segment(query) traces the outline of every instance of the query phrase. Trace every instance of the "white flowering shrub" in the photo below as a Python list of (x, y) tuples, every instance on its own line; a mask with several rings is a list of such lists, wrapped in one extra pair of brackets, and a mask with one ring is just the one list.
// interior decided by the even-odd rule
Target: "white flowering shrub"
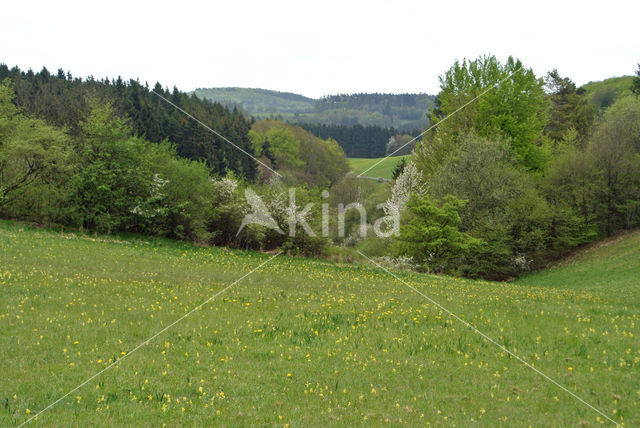
[(167, 210), (164, 201), (165, 197), (164, 188), (171, 182), (168, 180), (162, 179), (160, 175), (155, 173), (149, 185), (149, 195), (146, 200), (136, 205), (130, 212), (142, 218), (143, 219), (150, 220), (166, 216)]
[(404, 270), (416, 270), (418, 266), (415, 263), (413, 257), (409, 256), (401, 255), (396, 257), (384, 256), (374, 258), (373, 260), (380, 265), (389, 268)]
[(512, 261), (512, 265), (516, 272), (527, 272), (531, 270), (531, 266), (532, 260), (526, 257), (526, 254), (516, 254)]
[(427, 188), (422, 175), (412, 160), (405, 167), (394, 183), (391, 190), (391, 197), (381, 206), (387, 218), (394, 218), (399, 220), (395, 224), (397, 225), (404, 209), (412, 194), (415, 193), (420, 196), (426, 193)]
[(218, 200), (231, 200), (235, 194), (238, 187), (238, 182), (232, 177), (225, 177), (221, 179), (211, 179), (214, 193)]

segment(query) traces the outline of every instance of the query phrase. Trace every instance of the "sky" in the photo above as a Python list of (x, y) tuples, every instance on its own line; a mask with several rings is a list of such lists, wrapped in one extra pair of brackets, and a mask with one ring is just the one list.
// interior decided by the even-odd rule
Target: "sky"
[(539, 76), (554, 68), (580, 85), (595, 80), (635, 73), (640, 61), (640, 40), (637, 33), (640, 2), (636, 1), (490, 1), (316, 1), (190, 1), (152, 2), (116, 1), (102, 2), (12, 1), (3, 4), (0, 31), (0, 63), (38, 71), (44, 66), (54, 73), (59, 67), (77, 76), (137, 78), (141, 81), (189, 91), (199, 87), (256, 87), (303, 94), (312, 97), (340, 93), (373, 92), (396, 93), (415, 92), (438, 93), (439, 77), (455, 60), (493, 53), (503, 62), (510, 54), (519, 58)]

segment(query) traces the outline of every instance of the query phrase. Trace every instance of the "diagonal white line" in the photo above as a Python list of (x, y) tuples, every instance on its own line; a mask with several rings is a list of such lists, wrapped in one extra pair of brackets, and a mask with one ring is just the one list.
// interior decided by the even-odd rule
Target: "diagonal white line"
[(254, 156), (243, 149), (218, 132), (207, 125), (198, 119), (175, 104), (166, 98), (159, 94), (153, 90), (149, 91), (156, 95), (163, 100), (199, 124), (217, 136), (254, 160), (277, 175), (277, 176), (282, 177), (282, 175), (277, 172), (263, 162), (256, 158)]
[(486, 340), (508, 354), (513, 357), (545, 379), (570, 395), (577, 400), (593, 410), (614, 424), (618, 427), (623, 427), (602, 411), (592, 405), (571, 391), (561, 384), (550, 377), (498, 342), (454, 313), (437, 302), (402, 279), (358, 250), (358, 253), (373, 264), (418, 294), (426, 299), (431, 303), (442, 310), (473, 331), (481, 336)]
[(385, 156), (365, 170), (358, 174), (358, 177), (362, 177), (367, 172), (382, 162), (387, 158), (392, 156), (413, 142), (417, 140), (431, 130), (435, 128), (445, 121), (459, 112), (507, 80), (517, 73), (518, 71), (522, 70), (522, 66), (520, 66), (504, 78), (497, 82), (466, 103), (438, 122), (430, 126), (418, 135), (388, 155)]
[(71, 394), (78, 390), (94, 379), (121, 362), (135, 352), (147, 344), (158, 336), (165, 332), (204, 306), (250, 275), (261, 268), (283, 252), (279, 252), (274, 255), (221, 290), (211, 296), (203, 302), (167, 326), (160, 330), (150, 337), (142, 342), (123, 356), (113, 362), (97, 373), (90, 377), (74, 388), (22, 423), (17, 427), (19, 428), (33, 420), (63, 400)]

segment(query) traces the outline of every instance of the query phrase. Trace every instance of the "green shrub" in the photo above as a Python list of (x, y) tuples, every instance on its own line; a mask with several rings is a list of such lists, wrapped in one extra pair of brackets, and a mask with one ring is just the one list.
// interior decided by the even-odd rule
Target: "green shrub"
[(407, 204), (408, 213), (410, 218), (406, 224), (401, 227), (399, 236), (396, 241), (395, 246), (397, 254), (409, 256), (426, 271), (440, 273), (456, 273), (465, 257), (484, 244), (482, 240), (474, 238), (460, 230), (461, 219), (459, 213), (466, 203), (452, 196), (447, 196), (441, 206), (437, 206), (433, 201), (426, 197), (419, 198), (414, 196)]

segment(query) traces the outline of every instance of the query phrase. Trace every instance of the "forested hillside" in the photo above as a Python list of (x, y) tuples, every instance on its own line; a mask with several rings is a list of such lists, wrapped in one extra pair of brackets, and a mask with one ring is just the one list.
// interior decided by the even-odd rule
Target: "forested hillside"
[(314, 121), (318, 123), (352, 125), (358, 124), (365, 125), (374, 125), (386, 127), (394, 127), (401, 130), (408, 131), (425, 127), (428, 123), (427, 113), (435, 97), (427, 94), (391, 94), (369, 93), (358, 93), (353, 95), (342, 94), (323, 97), (314, 105)]
[(390, 138), (397, 134), (396, 130), (392, 128), (385, 128), (377, 126), (370, 126), (354, 125), (350, 126), (312, 123), (301, 123), (300, 126), (317, 136), (324, 139), (331, 138), (335, 139), (342, 147), (347, 157), (374, 158), (381, 157), (387, 154), (387, 148)]
[(302, 95), (286, 92), (282, 92), (264, 89), (256, 88), (222, 87), (224, 88), (197, 88), (194, 92), (198, 97), (217, 102), (230, 107), (236, 107), (240, 108), (250, 115), (258, 117), (269, 117), (272, 115), (302, 113), (308, 113), (313, 111), (313, 107), (316, 100)]
[[(237, 107), (247, 114), (258, 119), (268, 118), (281, 120), (301, 126), (322, 139), (331, 138), (338, 142), (348, 157), (377, 158), (389, 153), (395, 147), (389, 146), (391, 137), (397, 136), (396, 141), (402, 140), (402, 135), (408, 133), (415, 135), (428, 124), (427, 114), (435, 97), (427, 94), (390, 94), (368, 93), (332, 95), (314, 99), (295, 94), (261, 89), (239, 88), (198, 88), (193, 92), (199, 97), (221, 103), (231, 108)], [(412, 147), (408, 147), (402, 154), (408, 154)]]
[[(344, 152), (337, 142), (331, 138), (321, 139), (300, 127), (275, 120), (262, 120), (253, 124), (250, 137), (254, 154), (258, 157), (264, 165), (268, 165), (277, 170), (281, 175), (281, 179), (289, 183), (304, 183), (314, 186), (327, 187), (336, 182), (350, 170)], [(263, 176), (268, 176), (270, 171), (260, 165)]]
[[(313, 195), (341, 179), (349, 169), (344, 153), (335, 140), (317, 138), (302, 128), (277, 121), (250, 122), (242, 113), (179, 91), (168, 92), (157, 83), (152, 90), (136, 81), (80, 79), (60, 71), (54, 76), (45, 69), (37, 73), (2, 66), (0, 73), (0, 217), (102, 232), (132, 232), (156, 236), (165, 236), (211, 244), (270, 249), (287, 245), (291, 251), (305, 251), (307, 245), (319, 251), (327, 243), (326, 239), (292, 240), (289, 236), (248, 227), (239, 235), (240, 223), (248, 208), (243, 191), (264, 192), (265, 199), (271, 197), (283, 218), (289, 206), (283, 204), (286, 189), (276, 192), (269, 186), (275, 182), (300, 187), (297, 200), (302, 201), (307, 187), (314, 189)], [(225, 141), (187, 115), (188, 113), (230, 140)]]
[(600, 109), (605, 109), (611, 106), (618, 100), (627, 96), (632, 95), (632, 84), (634, 80), (634, 76), (623, 76), (621, 77), (614, 77), (600, 81), (590, 82), (582, 86), (590, 102)]
[(289, 122), (352, 126), (356, 125), (385, 127), (408, 131), (423, 128), (428, 122), (426, 114), (435, 97), (427, 94), (387, 94), (373, 93), (343, 94), (326, 96), (319, 99), (312, 99), (299, 95), (261, 89), (237, 88), (198, 88), (193, 92), (199, 97), (233, 106), (239, 106), (248, 114), (258, 118), (279, 118)]
[[(249, 178), (255, 177), (256, 168), (253, 160), (180, 112), (151, 92), (149, 86), (134, 80), (126, 82), (118, 78), (97, 80), (91, 77), (86, 79), (76, 78), (62, 70), (53, 75), (44, 67), (40, 72), (22, 71), (16, 67), (11, 69), (0, 63), (0, 82), (9, 78), (16, 97), (16, 104), (28, 114), (43, 119), (50, 125), (67, 128), (72, 136), (81, 135), (81, 123), (89, 114), (91, 101), (112, 104), (115, 113), (128, 121), (133, 133), (139, 135), (152, 142), (168, 141), (175, 144), (177, 152), (180, 156), (194, 160), (204, 161), (214, 174), (223, 174), (227, 169)], [(251, 124), (239, 111), (230, 111), (223, 105), (203, 100), (175, 89), (171, 93), (156, 83), (153, 90), (198, 118), (245, 150), (251, 151), (248, 135)]]

